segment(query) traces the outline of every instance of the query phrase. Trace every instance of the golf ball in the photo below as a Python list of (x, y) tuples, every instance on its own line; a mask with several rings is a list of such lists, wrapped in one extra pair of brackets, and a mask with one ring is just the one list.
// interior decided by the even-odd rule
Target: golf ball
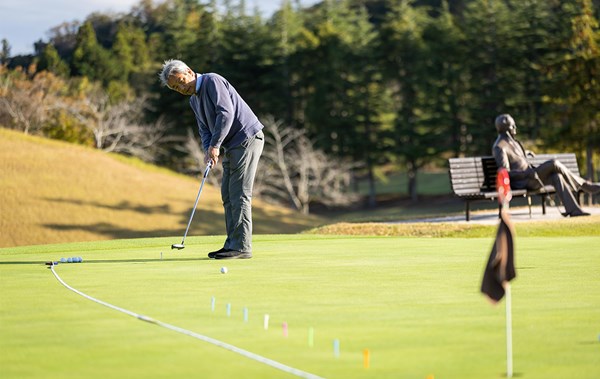
[(67, 258), (67, 262), (70, 263), (74, 262), (73, 261), (73, 259), (74, 258), (71, 257)]
[(222, 274), (226, 274), (228, 271), (227, 267), (222, 267), (220, 271)]
[(60, 262), (63, 263), (67, 263), (67, 259), (63, 257), (63, 258), (60, 259)]

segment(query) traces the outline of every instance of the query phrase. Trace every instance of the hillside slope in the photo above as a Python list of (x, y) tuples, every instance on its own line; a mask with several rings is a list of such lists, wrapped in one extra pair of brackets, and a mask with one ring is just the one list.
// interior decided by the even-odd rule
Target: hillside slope
[[(124, 238), (174, 236), (182, 238), (199, 186), (199, 179), (190, 178), (134, 160), (71, 144), (29, 136), (0, 127), (0, 247)], [(293, 233), (318, 225), (319, 218), (304, 216), (296, 212), (268, 204), (254, 199), (254, 233)], [(188, 235), (224, 235), (223, 214), (219, 189), (206, 184)]]

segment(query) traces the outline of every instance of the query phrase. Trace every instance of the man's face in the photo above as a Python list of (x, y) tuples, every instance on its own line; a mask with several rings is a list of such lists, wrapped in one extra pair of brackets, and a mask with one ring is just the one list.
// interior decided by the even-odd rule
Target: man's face
[(508, 132), (513, 136), (515, 136), (517, 133), (517, 127), (515, 123), (513, 121), (510, 126), (508, 128)]
[(189, 67), (184, 73), (180, 73), (172, 74), (169, 78), (167, 82), (169, 88), (178, 92), (184, 95), (192, 95), (195, 93), (196, 81), (196, 75)]

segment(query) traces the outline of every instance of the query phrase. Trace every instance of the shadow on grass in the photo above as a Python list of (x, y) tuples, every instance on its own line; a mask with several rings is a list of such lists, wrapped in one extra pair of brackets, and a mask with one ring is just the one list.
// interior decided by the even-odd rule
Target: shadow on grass
[[(125, 238), (139, 238), (166, 237), (183, 233), (191, 215), (192, 207), (182, 213), (178, 214), (180, 221), (173, 228), (148, 230), (138, 230), (115, 224), (104, 222), (100, 222), (86, 225), (80, 224), (65, 224), (51, 223), (43, 224), (43, 226), (52, 230), (61, 231), (83, 231), (118, 239)], [(127, 201), (123, 201), (115, 205), (104, 204), (99, 202), (89, 201), (56, 199), (46, 198), (47, 201), (59, 202), (71, 204), (78, 206), (91, 206), (103, 209), (109, 209), (115, 211), (132, 211), (136, 213), (144, 215), (163, 214), (174, 214), (170, 206), (166, 204), (155, 206), (145, 206)], [(205, 221), (223, 218), (219, 213), (203, 209), (196, 212), (190, 231), (195, 230), (202, 234), (215, 234), (220, 232), (224, 229), (223, 225)], [(197, 225), (202, 222), (202, 226)], [(147, 219), (151, 222), (153, 219)]]
[[(179, 222), (171, 228), (167, 228), (148, 230), (138, 230), (106, 222), (100, 222), (88, 224), (69, 224), (49, 223), (43, 224), (44, 227), (54, 231), (71, 232), (82, 231), (104, 236), (114, 239), (135, 238), (167, 237), (175, 235), (183, 235), (193, 208), (191, 207), (185, 211), (179, 214)], [(290, 212), (280, 212), (264, 209), (260, 207), (253, 207), (253, 225), (254, 233), (263, 234), (296, 233), (312, 228), (322, 223), (321, 219), (317, 217), (303, 216), (298, 213)], [(210, 235), (221, 234), (225, 233), (224, 217), (222, 213), (204, 209), (197, 209), (190, 230), (190, 234), (201, 235)], [(133, 211), (150, 216), (147, 221), (152, 222), (151, 215), (157, 213), (172, 213), (168, 206), (147, 207), (139, 206), (134, 206), (130, 203), (124, 202), (116, 206), (103, 205), (99, 203), (91, 203), (77, 202), (81, 205), (90, 205), (112, 209), (116, 211)]]
[(171, 208), (169, 204), (166, 204), (154, 206), (147, 206), (139, 204), (135, 204), (129, 201), (121, 201), (120, 203), (113, 205), (105, 204), (95, 201), (86, 201), (69, 199), (51, 198), (45, 198), (44, 200), (51, 202), (82, 206), (92, 206), (97, 208), (108, 209), (118, 211), (128, 210), (143, 214), (153, 214), (157, 212), (162, 213), (171, 213)]
[[(180, 234), (182, 235), (185, 231), (185, 224), (180, 228), (147, 230), (145, 231), (135, 230), (108, 223), (96, 223), (87, 225), (75, 224), (43, 224), (44, 227), (57, 231), (83, 231), (105, 236), (114, 239), (139, 238), (167, 237)], [(190, 234), (215, 234), (222, 231), (223, 227), (211, 227), (209, 231), (204, 227), (194, 226), (195, 221), (190, 228)]]
[[(175, 235), (183, 235), (191, 213), (192, 207), (189, 210), (181, 214), (180, 222), (172, 228), (162, 229), (138, 230), (105, 222), (94, 223), (85, 225), (81, 224), (68, 224), (48, 223), (42, 225), (46, 228), (57, 231), (82, 231), (104, 236), (114, 239), (135, 238), (169, 237)], [(190, 233), (202, 235), (209, 235), (222, 233), (224, 229), (224, 225), (212, 222), (212, 220), (221, 219), (221, 215), (216, 212), (202, 210), (202, 214), (196, 214), (190, 228)], [(135, 210), (144, 213), (162, 212), (162, 206), (160, 207), (147, 207), (135, 208)]]

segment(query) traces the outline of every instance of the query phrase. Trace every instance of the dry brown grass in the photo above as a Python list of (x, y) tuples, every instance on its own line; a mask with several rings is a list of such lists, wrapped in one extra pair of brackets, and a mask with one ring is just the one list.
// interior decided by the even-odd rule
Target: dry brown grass
[[(182, 236), (198, 190), (199, 179), (191, 178), (133, 160), (70, 144), (31, 136), (0, 128), (0, 247), (124, 238)], [(320, 219), (268, 204), (254, 199), (254, 233), (294, 233), (321, 224)], [(203, 191), (189, 235), (224, 235), (223, 213), (219, 190), (207, 184)]]
[[(431, 223), (421, 222), (388, 224), (390, 223), (350, 223), (342, 222), (319, 227), (305, 232), (306, 234), (337, 235), (416, 237), (439, 237), (478, 238), (488, 238), (495, 235), (497, 224), (490, 225), (474, 223)], [(593, 215), (589, 217), (573, 218), (548, 221), (517, 222), (516, 227), (517, 235), (524, 237), (546, 237), (569, 236), (573, 237), (584, 236), (600, 236), (600, 215)]]
[(335, 224), (327, 225), (305, 232), (310, 234), (341, 235), (376, 236), (429, 237), (453, 237), (457, 236), (466, 237), (489, 235), (493, 233), (494, 226), (472, 224), (468, 225), (452, 223), (400, 223), (396, 224), (376, 223), (337, 223)]

